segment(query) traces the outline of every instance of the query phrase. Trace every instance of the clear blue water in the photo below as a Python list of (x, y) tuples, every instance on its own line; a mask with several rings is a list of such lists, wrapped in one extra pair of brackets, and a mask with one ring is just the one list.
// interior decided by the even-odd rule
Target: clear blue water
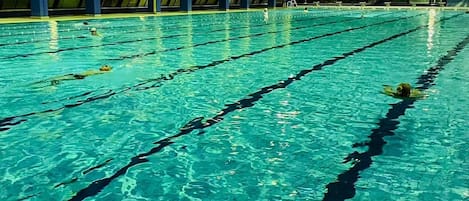
[[(402, 101), (381, 94), (382, 84), (395, 85), (401, 82), (408, 82), (415, 86), (420, 76), (469, 35), (469, 15), (454, 11), (366, 11), (363, 16), (359, 10), (312, 10), (308, 13), (292, 10), (270, 11), (269, 21), (264, 23), (261, 12), (91, 20), (88, 28), (79, 21), (0, 25), (0, 31), (0, 148), (0, 200), (68, 200), (74, 198), (89, 200), (322, 200), (329, 184), (337, 180), (338, 176), (352, 167), (352, 163), (343, 163), (345, 157), (354, 151), (365, 152), (367, 147), (352, 148), (353, 143), (365, 142), (392, 105)], [(417, 101), (394, 121), (399, 123), (391, 136), (386, 136), (382, 153), (372, 157), (371, 166), (360, 172), (352, 200), (469, 200), (468, 148), (469, 126), (468, 102), (469, 50), (466, 46), (436, 76), (432, 86), (426, 91), (428, 98)], [(309, 73), (285, 87), (276, 88), (253, 101), (249, 95), (293, 77), (302, 71), (344, 54), (417, 27), (415, 31), (390, 39)], [(47, 82), (36, 86), (31, 84), (51, 77), (97, 69), (104, 64), (114, 66), (112, 72), (88, 77), (82, 80), (64, 81), (54, 87)], [(160, 144), (153, 144), (171, 136), (169, 145), (158, 151), (150, 152)], [(90, 37), (87, 31), (95, 26), (104, 37)], [(242, 108), (226, 106), (241, 101)], [(144, 162), (125, 167), (138, 159)], [(242, 99), (252, 100), (243, 106)], [(86, 190), (87, 196), (79, 197)], [(111, 178), (107, 184), (101, 181)]]

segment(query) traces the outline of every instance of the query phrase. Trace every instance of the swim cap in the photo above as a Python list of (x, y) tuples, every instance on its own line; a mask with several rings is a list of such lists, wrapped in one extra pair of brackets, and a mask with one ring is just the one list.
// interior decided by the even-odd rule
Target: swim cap
[(93, 29), (92, 27), (90, 31), (93, 32), (97, 31), (97, 29), (93, 27)]
[(105, 65), (101, 66), (99, 70), (102, 71), (108, 71), (112, 70), (112, 67), (108, 65)]

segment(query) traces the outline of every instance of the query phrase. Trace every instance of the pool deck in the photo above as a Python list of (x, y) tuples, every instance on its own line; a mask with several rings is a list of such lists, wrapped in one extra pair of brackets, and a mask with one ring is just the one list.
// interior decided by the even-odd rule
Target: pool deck
[[(109, 14), (95, 15), (97, 16), (89, 15), (58, 16), (53, 16), (44, 18), (26, 17), (22, 17), (0, 18), (0, 24), (19, 23), (39, 22), (58, 21), (82, 20), (97, 19), (121, 18), (134, 17), (161, 16), (193, 15), (200, 14), (211, 14), (215, 13), (236, 12), (258, 12), (262, 11), (262, 8), (252, 8), (250, 9), (234, 9), (225, 11), (215, 10), (196, 11), (184, 12), (160, 12), (155, 14), (153, 13), (129, 13)], [(357, 6), (324, 6), (300, 5), (295, 9), (299, 9), (305, 7), (313, 8), (330, 9), (355, 9), (359, 10), (364, 9), (378, 10), (379, 9), (400, 10), (404, 9), (413, 10), (424, 10), (435, 9), (440, 10), (463, 11), (469, 11), (469, 7), (420, 7), (398, 6), (392, 6), (388, 7), (384, 6), (367, 6), (363, 7)], [(276, 10), (285, 9), (292, 9), (290, 8), (275, 8)]]

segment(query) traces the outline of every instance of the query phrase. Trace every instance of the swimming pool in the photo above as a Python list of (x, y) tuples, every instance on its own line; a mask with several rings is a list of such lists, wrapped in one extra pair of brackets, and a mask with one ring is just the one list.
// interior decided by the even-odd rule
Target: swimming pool
[[(265, 24), (261, 12), (92, 20), (85, 26), (79, 21), (0, 25), (0, 92), (1, 200), (345, 200), (463, 200), (469, 197), (467, 165), (468, 114), (467, 109), (469, 27), (463, 26), (469, 19), (469, 15), (454, 11), (423, 10), (419, 11), (325, 10), (316, 9), (307, 13), (297, 10), (271, 11), (269, 21)], [(383, 84), (395, 85), (401, 82), (408, 82), (430, 94), (425, 100), (414, 101), (393, 99), (380, 93)], [(30, 84), (51, 77), (97, 69), (104, 64), (114, 66), (112, 72), (60, 83), (52, 87), (49, 82)], [(97, 27), (104, 37), (90, 37), (88, 31), (89, 27)]]

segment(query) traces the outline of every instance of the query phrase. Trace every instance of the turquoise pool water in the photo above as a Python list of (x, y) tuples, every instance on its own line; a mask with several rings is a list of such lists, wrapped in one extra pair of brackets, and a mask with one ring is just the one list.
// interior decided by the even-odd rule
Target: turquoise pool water
[[(262, 12), (93, 20), (86, 26), (79, 21), (0, 25), (0, 187), (0, 200), (345, 200), (469, 200), (468, 148), (469, 120), (468, 109), (469, 43), (469, 15), (454, 11), (405, 11), (315, 10), (306, 13), (294, 10), (270, 11), (268, 23), (264, 22)], [(382, 85), (396, 85), (401, 82), (408, 82), (424, 90), (428, 97), (417, 101), (399, 100), (381, 94)], [(81, 80), (70, 80), (51, 86), (50, 82), (34, 83), (51, 77), (97, 69), (105, 63), (114, 67), (111, 72), (87, 77)], [(103, 37), (90, 37), (88, 31), (89, 27), (97, 27)]]

